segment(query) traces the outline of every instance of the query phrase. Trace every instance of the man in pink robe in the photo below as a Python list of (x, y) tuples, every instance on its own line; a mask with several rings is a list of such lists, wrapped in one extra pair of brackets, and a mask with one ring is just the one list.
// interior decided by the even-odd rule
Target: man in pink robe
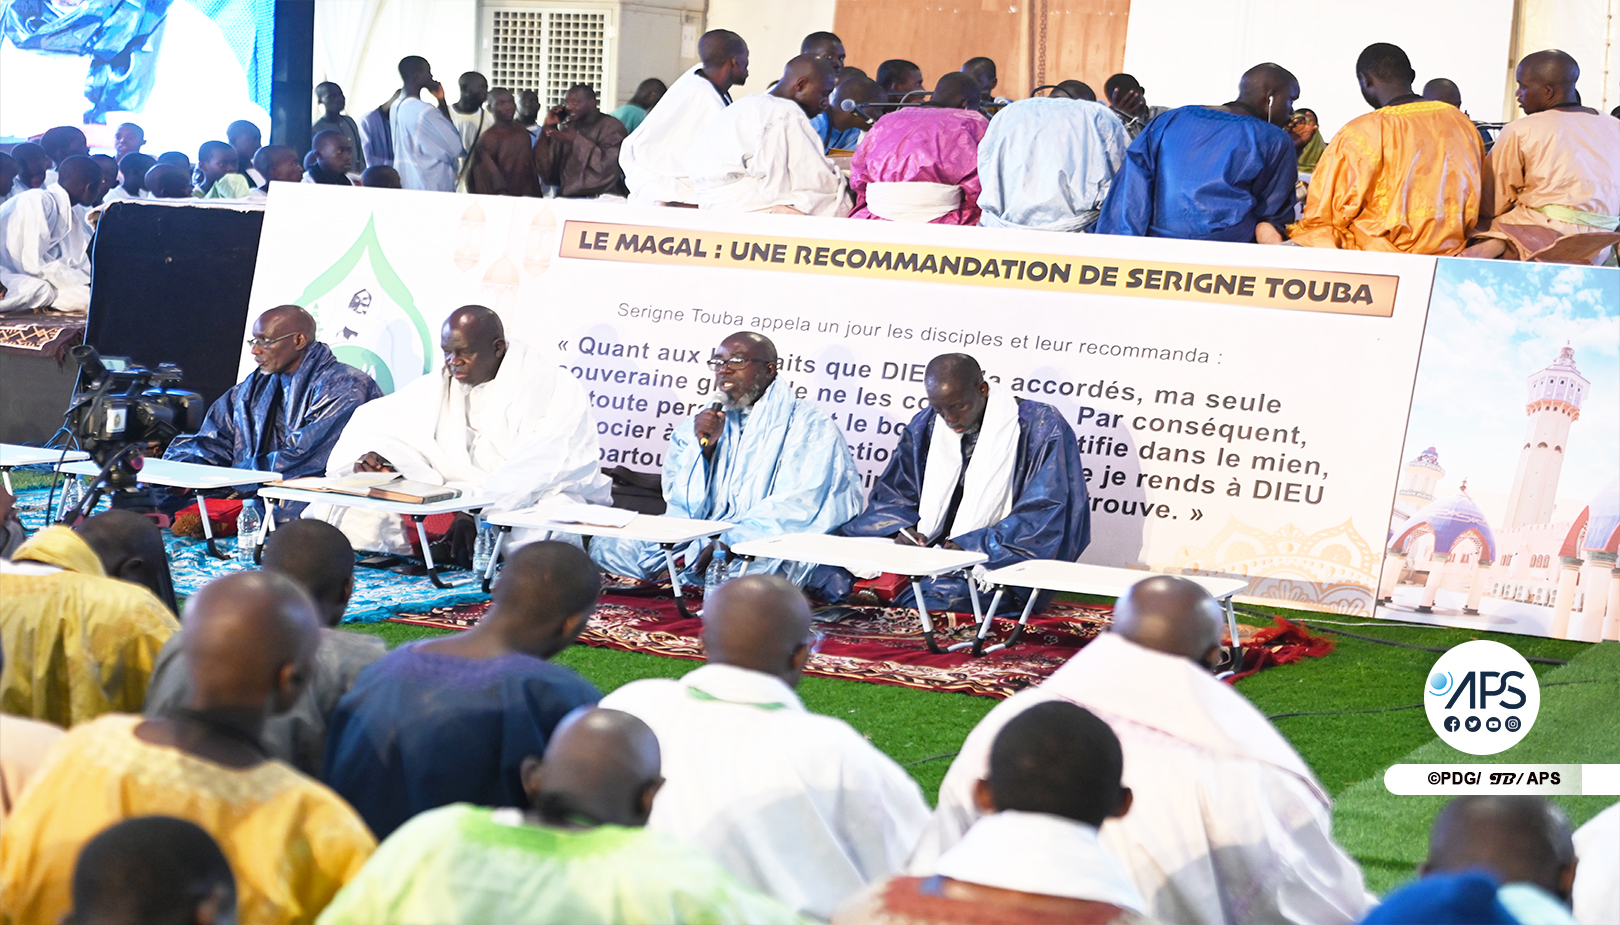
[(978, 83), (966, 74), (954, 72), (941, 77), (928, 104), (898, 109), (881, 117), (867, 134), (851, 159), (851, 186), (857, 196), (852, 218), (975, 226), (980, 218), (978, 199), (980, 192), (977, 149), (990, 123), (979, 111), (980, 91)]

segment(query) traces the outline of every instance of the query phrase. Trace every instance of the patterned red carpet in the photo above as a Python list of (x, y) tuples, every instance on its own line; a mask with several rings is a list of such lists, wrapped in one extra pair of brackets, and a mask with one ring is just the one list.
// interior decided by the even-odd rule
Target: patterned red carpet
[[(1110, 624), (1110, 607), (1057, 602), (1035, 617), (1014, 647), (977, 658), (966, 652), (931, 654), (924, 644), (914, 609), (862, 608), (837, 623), (816, 623), (820, 640), (806, 674), (1000, 698), (1040, 682)], [(701, 620), (681, 617), (668, 594), (653, 597), (606, 593), (580, 642), (593, 646), (697, 660), (702, 660)], [(1273, 665), (1329, 653), (1332, 643), (1280, 618), (1275, 627), (1259, 629), (1240, 624), (1239, 630), (1246, 652), (1243, 676)], [(392, 622), (462, 630), (475, 624), (487, 606), (485, 602), (394, 616)], [(935, 617), (941, 646), (972, 639), (975, 627), (969, 615), (947, 614)], [(1013, 619), (997, 619), (990, 637), (1001, 640), (1013, 629)]]

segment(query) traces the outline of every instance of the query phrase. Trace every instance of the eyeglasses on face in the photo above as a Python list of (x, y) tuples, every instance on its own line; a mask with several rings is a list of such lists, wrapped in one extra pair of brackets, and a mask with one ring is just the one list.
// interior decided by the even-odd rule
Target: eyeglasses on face
[(708, 362), (708, 367), (717, 372), (723, 369), (728, 369), (734, 372), (740, 372), (750, 363), (767, 363), (771, 361), (756, 358), (734, 357), (727, 359), (712, 357)]
[(299, 332), (294, 332), (275, 338), (253, 337), (245, 341), (250, 348), (264, 349), (294, 336)]

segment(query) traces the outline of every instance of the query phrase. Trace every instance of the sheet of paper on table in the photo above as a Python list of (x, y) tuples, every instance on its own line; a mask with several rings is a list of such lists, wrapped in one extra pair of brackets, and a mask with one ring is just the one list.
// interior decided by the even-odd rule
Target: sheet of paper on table
[(353, 473), (342, 477), (308, 477), (286, 480), (270, 484), (276, 486), (303, 490), (331, 492), (361, 496), (367, 496), (373, 487), (398, 481), (403, 478), (397, 473), (386, 472), (374, 473)]
[(620, 528), (627, 526), (637, 517), (638, 512), (606, 506), (583, 504), (575, 502), (563, 502), (551, 507), (544, 508), (545, 515), (554, 522), (568, 524), (580, 524), (603, 527)]

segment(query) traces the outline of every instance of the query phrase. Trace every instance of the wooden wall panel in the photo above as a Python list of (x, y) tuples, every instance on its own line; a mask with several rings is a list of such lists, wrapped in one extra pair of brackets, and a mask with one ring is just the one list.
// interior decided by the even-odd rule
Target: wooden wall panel
[[(1046, 0), (1047, 18), (1046, 66), (1044, 84), (1054, 84), (1066, 79), (1078, 79), (1088, 84), (1101, 96), (1106, 78), (1123, 70), (1127, 26), (1130, 10), (1130, 0)], [(1033, 0), (1037, 18), (1043, 0)]]
[[(929, 87), (946, 71), (958, 69), (969, 58), (982, 55), (998, 61), (998, 94), (1014, 99), (1026, 97), (1034, 86), (1070, 78), (1084, 80), (1100, 93), (1103, 80), (1122, 67), (1130, 0), (838, 0), (834, 30), (844, 40), (848, 63), (873, 75), (881, 61), (899, 57), (919, 64)], [(1045, 22), (1045, 81), (1037, 81), (1041, 60), (1042, 18)]]

